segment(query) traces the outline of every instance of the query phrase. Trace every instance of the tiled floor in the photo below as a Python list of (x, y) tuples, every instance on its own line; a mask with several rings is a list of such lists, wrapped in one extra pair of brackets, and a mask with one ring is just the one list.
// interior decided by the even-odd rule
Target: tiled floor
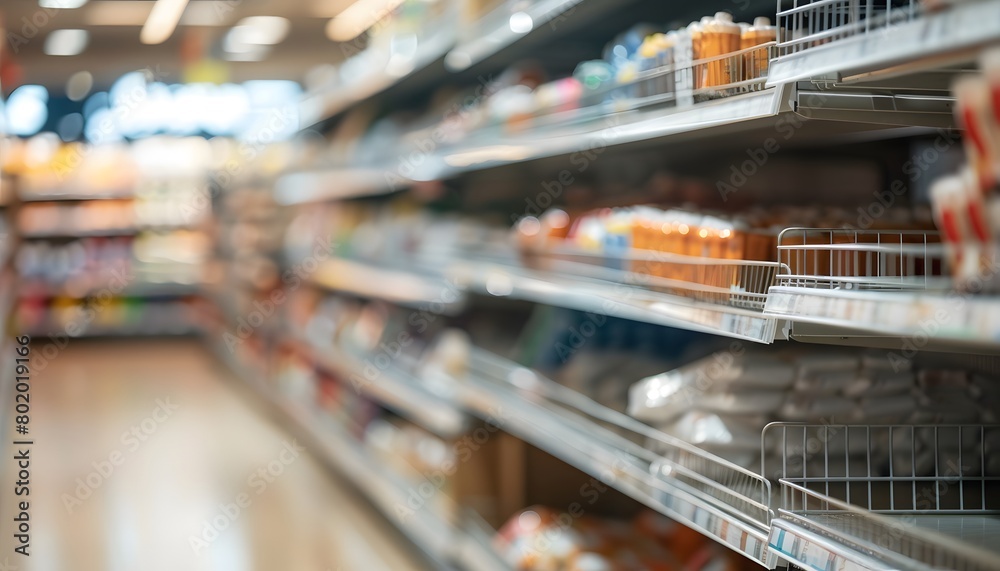
[[(271, 422), (234, 383), (239, 383), (194, 340), (150, 340), (92, 341), (74, 340), (42, 369), (33, 371), (31, 433), (30, 558), (14, 554), (13, 522), (15, 503), (13, 450), (2, 456), (4, 479), (0, 495), (0, 570), (39, 571), (299, 571), (332, 571), (419, 570), (425, 565), (389, 524), (306, 452), (294, 454), (292, 438)], [(13, 422), (6, 410), (2, 422)], [(44, 343), (33, 346), (38, 353)]]

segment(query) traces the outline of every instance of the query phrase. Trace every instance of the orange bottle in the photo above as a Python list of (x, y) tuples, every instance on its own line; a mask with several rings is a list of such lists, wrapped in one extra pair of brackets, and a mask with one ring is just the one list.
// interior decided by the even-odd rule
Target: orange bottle
[[(776, 41), (777, 29), (767, 17), (758, 17), (754, 19), (753, 25), (743, 30), (741, 38), (741, 51), (766, 43)], [(755, 79), (767, 76), (769, 60), (768, 48), (761, 48), (744, 54), (745, 75), (744, 79)]]
[[(718, 12), (709, 22), (702, 27), (701, 36), (701, 58), (708, 58), (730, 54), (740, 49), (741, 33), (739, 25), (733, 22), (732, 15), (726, 12)], [(738, 68), (741, 64), (733, 65), (730, 58), (723, 58), (710, 62), (707, 67), (706, 87), (714, 87), (723, 86), (741, 80)]]

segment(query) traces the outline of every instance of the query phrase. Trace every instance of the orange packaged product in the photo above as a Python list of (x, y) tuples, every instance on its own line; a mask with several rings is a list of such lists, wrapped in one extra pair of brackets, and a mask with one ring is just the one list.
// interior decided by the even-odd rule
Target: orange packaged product
[[(763, 44), (776, 41), (777, 33), (777, 28), (771, 24), (770, 18), (764, 17), (756, 17), (752, 26), (742, 30), (740, 47), (744, 50)], [(769, 64), (769, 54), (767, 48), (760, 48), (744, 54), (744, 80), (766, 77)]]
[[(692, 45), (692, 60), (696, 62), (705, 57), (706, 57), (703, 44), (703, 38), (704, 26), (711, 21), (711, 17), (705, 16), (698, 22), (693, 22), (688, 26), (687, 31), (690, 36)], [(707, 68), (703, 65), (698, 65), (693, 69), (694, 83), (693, 88), (696, 90), (704, 87), (707, 80)]]
[[(732, 15), (726, 12), (718, 12), (708, 23), (703, 26), (701, 33), (701, 40), (702, 58), (709, 58), (729, 54), (739, 51), (741, 42), (741, 30), (738, 24), (734, 23)], [(706, 87), (712, 87), (723, 86), (741, 80), (739, 67), (743, 64), (734, 64), (731, 58), (721, 58), (707, 64)]]

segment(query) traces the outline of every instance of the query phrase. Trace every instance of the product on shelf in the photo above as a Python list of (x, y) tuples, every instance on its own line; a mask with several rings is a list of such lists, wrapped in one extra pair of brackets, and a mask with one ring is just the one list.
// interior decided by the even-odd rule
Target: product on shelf
[(956, 98), (955, 114), (957, 123), (965, 129), (963, 137), (968, 164), (957, 173), (939, 178), (930, 189), (936, 222), (948, 247), (946, 251), (958, 288), (994, 291), (1000, 288), (996, 268), (1000, 258), (1000, 193), (997, 188), (1000, 177), (1000, 111), (997, 107), (996, 93), (1000, 92), (1000, 48), (983, 52), (980, 60), (982, 73), (960, 77), (951, 88)]
[[(167, 233), (142, 233), (129, 237), (84, 238), (67, 242), (29, 241), (21, 245), (16, 260), (16, 265), (28, 291), (37, 284), (81, 295), (104, 288), (114, 287), (117, 291), (144, 284), (167, 283), (193, 284), (200, 280), (201, 265), (206, 259), (210, 245), (204, 233), (189, 231), (176, 231)], [(45, 289), (36, 292), (44, 297)]]
[[(742, 29), (740, 46), (741, 50), (748, 50), (760, 45), (776, 41), (777, 37), (777, 28), (771, 24), (771, 20), (766, 17), (758, 17), (754, 19), (753, 24)], [(751, 79), (766, 77), (770, 59), (770, 54), (767, 48), (759, 48), (744, 53), (745, 79)]]
[(885, 356), (837, 350), (811, 349), (753, 350), (740, 347), (738, 351), (723, 351), (676, 369), (644, 379), (629, 388), (629, 414), (663, 431), (744, 466), (754, 468), (760, 460), (761, 432), (768, 423), (778, 421), (818, 424), (916, 424), (932, 422), (973, 424), (993, 422), (995, 401), (984, 401), (970, 386), (971, 374), (963, 370), (935, 368), (931, 365), (920, 365), (912, 371), (909, 361), (889, 361)]
[(715, 569), (732, 569), (736, 566), (724, 551), (713, 545), (698, 533), (646, 509), (631, 521), (604, 519), (572, 510), (564, 512), (541, 506), (533, 506), (515, 514), (499, 529), (494, 543), (504, 558), (518, 571), (653, 571)]

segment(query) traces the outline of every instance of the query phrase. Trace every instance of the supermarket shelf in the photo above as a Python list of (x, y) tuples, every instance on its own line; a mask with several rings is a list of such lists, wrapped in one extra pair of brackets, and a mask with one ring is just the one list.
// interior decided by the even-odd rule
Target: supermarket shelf
[(790, 109), (788, 98), (793, 90), (782, 87), (739, 95), (678, 108), (625, 112), (606, 115), (579, 125), (567, 125), (544, 129), (529, 129), (520, 135), (504, 135), (497, 131), (472, 136), (470, 141), (431, 156), (416, 168), (412, 178), (419, 181), (438, 180), (466, 172), (543, 158), (570, 154), (592, 149), (675, 136), (687, 133), (704, 132), (714, 127), (743, 123), (752, 126), (753, 120), (774, 117), (781, 111)]
[[(201, 290), (199, 285), (191, 283), (171, 283), (135, 282), (117, 292), (113, 292), (116, 297), (143, 298), (181, 297), (199, 294)], [(91, 287), (81, 291), (70, 291), (70, 288), (28, 283), (21, 283), (19, 293), (21, 297), (68, 297), (78, 299), (90, 297), (108, 288), (105, 287)]]
[(992, 42), (1000, 41), (1000, 0), (949, 3), (948, 8), (937, 13), (923, 14), (911, 21), (895, 24), (866, 34), (840, 39), (782, 56), (771, 62), (768, 74), (768, 86), (774, 86), (801, 80), (813, 79), (843, 81), (847, 82), (868, 79), (876, 72), (886, 72), (882, 75), (899, 75), (918, 69), (925, 69), (945, 64), (950, 59), (973, 59), (975, 49)]
[(126, 200), (135, 198), (135, 194), (130, 188), (129, 190), (113, 191), (99, 193), (81, 192), (74, 190), (59, 191), (55, 190), (36, 192), (25, 192), (20, 196), (20, 200), (25, 203), (32, 202), (78, 201)]
[[(766, 562), (766, 546), (770, 517), (770, 487), (765, 479), (657, 431), (623, 414), (609, 409), (531, 371), (481, 350), (474, 350), (470, 360), (470, 372), (456, 382), (459, 398), (468, 409), (506, 431), (538, 447), (656, 510), (712, 538), (761, 565)], [(661, 448), (660, 454), (622, 435), (623, 429), (644, 442)], [(606, 428), (606, 424), (616, 425), (617, 431)]]
[[(946, 95), (893, 94), (880, 90), (817, 91), (806, 85), (784, 84), (777, 87), (679, 107), (646, 109), (599, 115), (583, 121), (573, 121), (511, 133), (496, 127), (471, 134), (466, 141), (449, 146), (442, 146), (429, 153), (420, 152), (421, 161), (403, 173), (399, 165), (390, 163), (365, 167), (346, 166), (287, 173), (278, 178), (275, 188), (276, 201), (286, 205), (387, 194), (405, 189), (414, 183), (449, 179), (466, 173), (592, 150), (638, 143), (660, 142), (681, 143), (696, 137), (757, 131), (773, 133), (776, 121), (793, 113), (800, 121), (851, 124), (837, 127), (838, 131), (890, 130), (897, 127), (947, 128), (953, 126), (953, 98)], [(389, 156), (408, 156), (414, 149), (400, 148)]]
[(885, 347), (915, 350), (957, 350), (990, 353), (1000, 350), (1000, 299), (986, 295), (960, 295), (943, 292), (875, 292), (817, 289), (799, 287), (775, 286), (770, 289), (765, 307), (765, 313), (792, 322), (790, 337), (802, 340), (840, 344), (867, 344), (873, 341)]
[(358, 296), (381, 299), (402, 305), (422, 309), (430, 309), (436, 313), (452, 314), (460, 310), (465, 300), (463, 294), (439, 277), (424, 275), (415, 271), (407, 271), (358, 262), (341, 258), (323, 261), (310, 279), (311, 283), (322, 288), (349, 293)]
[(439, 33), (423, 38), (409, 61), (398, 65), (374, 65), (370, 67), (373, 71), (349, 86), (335, 86), (322, 91), (307, 95), (299, 105), (300, 128), (308, 128), (333, 117), (345, 111), (355, 104), (380, 93), (444, 57), (447, 51), (454, 45), (456, 25), (442, 25), (437, 27)]
[[(468, 417), (446, 397), (435, 393), (424, 383), (390, 362), (388, 366), (382, 367), (375, 364), (376, 358), (366, 359), (355, 357), (332, 346), (322, 346), (316, 341), (310, 340), (305, 333), (295, 332), (291, 336), (310, 356), (312, 361), (322, 368), (344, 377), (344, 382), (373, 399), (435, 433), (446, 438), (462, 434), (468, 426)], [(369, 379), (366, 373), (369, 369), (376, 372), (376, 379)]]
[(95, 237), (108, 237), (131, 236), (146, 232), (165, 232), (197, 229), (198, 225), (184, 224), (173, 224), (171, 225), (159, 225), (135, 226), (111, 229), (91, 230), (83, 230), (68, 228), (40, 231), (23, 231), (19, 234), (22, 239), (34, 239), (38, 240)]
[(512, 266), (488, 263), (462, 262), (448, 269), (455, 281), (475, 291), (488, 295), (513, 298), (689, 330), (764, 343), (786, 338), (785, 330), (787, 326), (781, 319), (752, 310), (698, 301), (688, 298), (655, 292), (631, 285), (581, 277), (559, 275)]
[[(580, 151), (703, 131), (711, 128), (742, 123), (753, 124), (753, 120), (775, 117), (780, 111), (792, 109), (788, 99), (792, 89), (769, 89), (672, 110), (654, 110), (604, 115), (584, 123), (527, 131), (520, 135), (508, 134), (498, 130), (471, 135), (469, 141), (438, 149), (431, 153), (421, 153), (423, 160), (410, 172), (402, 174), (396, 164), (378, 165), (364, 169), (331, 167), (327, 169), (287, 174), (279, 179), (276, 186), (276, 199), (283, 204), (290, 204), (384, 194), (402, 189), (412, 183), (445, 179), (464, 173), (549, 157), (567, 155)], [(392, 156), (406, 156), (408, 150), (400, 149), (399, 153), (388, 153)]]
[(224, 362), (262, 398), (280, 412), (285, 421), (307, 437), (313, 445), (309, 448), (330, 464), (362, 492), (380, 512), (443, 569), (451, 568), (446, 562), (453, 547), (455, 531), (448, 523), (437, 517), (428, 509), (416, 510), (407, 518), (400, 518), (397, 508), (407, 503), (406, 487), (368, 455), (359, 443), (344, 431), (337, 422), (321, 411), (294, 402), (278, 394), (259, 373), (241, 365), (233, 354), (216, 340), (216, 352)]
[(512, 571), (511, 567), (493, 547), (493, 539), (496, 532), (477, 514), (470, 509), (463, 517), (462, 526), (463, 532), (456, 546), (456, 560), (463, 569), (470, 571)]
[[(833, 513), (819, 512), (803, 514), (779, 509), (768, 539), (772, 562), (781, 559), (806, 569), (842, 569), (846, 571), (887, 571), (891, 570), (922, 571), (936, 568), (972, 571), (988, 571), (1000, 568), (1000, 518), (994, 515), (966, 514), (891, 514), (874, 513), (827, 498), (823, 498), (839, 510)], [(803, 487), (783, 482), (797, 493), (807, 493)]]
[[(532, 31), (574, 8), (583, 2), (594, 3), (594, 0), (543, 0), (527, 3), (515, 1), (504, 2), (487, 15), (478, 24), (473, 24), (466, 35), (466, 39), (461, 40), (445, 57), (445, 66), (452, 71), (462, 71), (513, 44)], [(530, 18), (531, 25), (520, 31), (514, 31), (510, 22), (510, 15), (516, 12)]]
[(94, 326), (83, 329), (75, 335), (69, 335), (65, 327), (52, 323), (47, 325), (23, 329), (20, 333), (36, 338), (50, 338), (59, 337), (80, 338), (140, 336), (147, 337), (165, 337), (197, 335), (201, 331), (199, 327), (188, 323), (180, 323), (167, 327), (160, 325), (153, 327), (140, 325), (117, 326)]
[(334, 168), (326, 170), (317, 170), (289, 173), (277, 178), (274, 188), (275, 200), (280, 204), (291, 205), (326, 200), (335, 200), (361, 196), (384, 194), (399, 190), (394, 182), (386, 176), (387, 171), (376, 169)]

